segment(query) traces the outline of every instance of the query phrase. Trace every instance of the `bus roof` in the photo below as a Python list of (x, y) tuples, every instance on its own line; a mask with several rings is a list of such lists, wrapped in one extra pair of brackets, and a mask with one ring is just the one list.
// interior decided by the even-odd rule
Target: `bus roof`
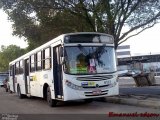
[(95, 32), (76, 32), (74, 33), (70, 33), (62, 34), (63, 36), (70, 35), (83, 34), (94, 34), (107, 35), (111, 37), (113, 36), (105, 33)]
[[(105, 33), (93, 32), (78, 32), (74, 33), (68, 33), (60, 35), (59, 36), (55, 38), (40, 46), (29, 52), (14, 60), (9, 63), (9, 65), (10, 65), (24, 58), (28, 57), (36, 52), (37, 52), (45, 48), (46, 48), (52, 44), (57, 42), (61, 40), (63, 40), (63, 38), (67, 35), (71, 35), (86, 34), (93, 34), (102, 35), (106, 35), (113, 38), (113, 36)], [(65, 41), (61, 41), (62, 43)]]

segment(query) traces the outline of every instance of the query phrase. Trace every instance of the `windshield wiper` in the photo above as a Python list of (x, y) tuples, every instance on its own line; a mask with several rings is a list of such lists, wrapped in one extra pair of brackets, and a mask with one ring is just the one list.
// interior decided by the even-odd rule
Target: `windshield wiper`
[(78, 47), (81, 52), (86, 56), (89, 54), (87, 52), (81, 44), (78, 44)]

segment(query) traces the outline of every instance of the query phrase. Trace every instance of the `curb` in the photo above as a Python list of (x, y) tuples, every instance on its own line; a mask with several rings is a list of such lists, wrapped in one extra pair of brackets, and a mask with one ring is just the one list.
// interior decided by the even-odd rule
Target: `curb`
[(100, 101), (112, 103), (124, 104), (129, 105), (140, 106), (145, 107), (149, 107), (153, 108), (160, 109), (160, 100), (139, 100), (131, 98), (126, 98), (112, 97), (105, 97), (104, 99), (100, 100)]

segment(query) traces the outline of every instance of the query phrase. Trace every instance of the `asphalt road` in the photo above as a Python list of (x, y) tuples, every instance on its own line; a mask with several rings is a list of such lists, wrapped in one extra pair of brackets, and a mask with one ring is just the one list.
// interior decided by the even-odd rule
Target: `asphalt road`
[(160, 113), (160, 111), (156, 109), (144, 107), (140, 107), (124, 105), (110, 103), (102, 102), (95, 101), (91, 103), (86, 103), (83, 101), (74, 101), (58, 103), (60, 104), (56, 107), (52, 108), (47, 105), (46, 101), (40, 98), (31, 98), (19, 99), (17, 95), (15, 94), (6, 93), (4, 90), (5, 89), (0, 88), (0, 113), (4, 113), (23, 114), (108, 114), (109, 112), (124, 113), (131, 113), (136, 112), (140, 113), (149, 112), (156, 113)]
[(155, 79), (156, 77), (156, 84), (159, 86), (150, 86), (136, 87), (136, 85), (134, 79), (130, 77), (120, 77), (118, 83), (119, 81), (120, 90), (120, 94), (125, 94), (140, 95), (144, 95), (148, 94), (146, 95), (160, 96), (160, 77), (156, 76)]
[(135, 87), (127, 86), (129, 87), (126, 86), (124, 87), (120, 87), (120, 94), (129, 94), (140, 95), (144, 95), (142, 94), (146, 95), (144, 94), (151, 95), (157, 95), (158, 96), (159, 95), (160, 97), (160, 86), (153, 86), (139, 87)]

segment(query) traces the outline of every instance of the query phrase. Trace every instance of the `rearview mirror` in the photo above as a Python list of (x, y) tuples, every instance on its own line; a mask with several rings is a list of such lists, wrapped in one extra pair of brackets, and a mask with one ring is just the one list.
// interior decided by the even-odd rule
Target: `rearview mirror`
[(63, 57), (63, 47), (60, 47), (60, 57)]
[(61, 57), (61, 64), (63, 65), (65, 62), (65, 58), (63, 57)]

